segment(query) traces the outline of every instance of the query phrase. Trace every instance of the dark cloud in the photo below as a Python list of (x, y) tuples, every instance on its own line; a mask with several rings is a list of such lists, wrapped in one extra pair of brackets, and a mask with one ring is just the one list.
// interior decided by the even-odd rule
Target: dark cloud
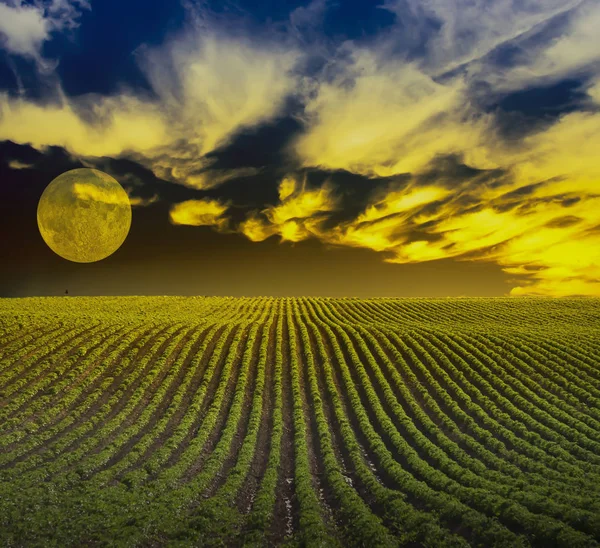
[(575, 216), (563, 216), (554, 219), (544, 225), (548, 228), (567, 228), (576, 225), (584, 220), (580, 218)]
[(455, 189), (459, 186), (467, 184), (470, 185), (483, 185), (492, 186), (504, 184), (503, 176), (505, 171), (498, 169), (489, 169), (487, 170), (475, 168), (464, 163), (462, 156), (458, 154), (448, 154), (435, 157), (421, 173), (415, 175), (413, 179), (416, 184), (421, 185), (435, 184), (441, 186), (451, 189)]
[[(291, 117), (283, 117), (255, 128), (240, 131), (227, 145), (207, 154), (206, 158), (210, 162), (210, 169), (232, 169), (249, 167), (260, 168), (277, 166), (287, 168), (294, 168), (288, 151), (289, 143), (302, 129), (301, 124), (295, 119)], [(293, 106), (289, 106), (283, 110), (290, 112)]]
[(401, 176), (387, 177), (374, 177), (370, 178), (342, 170), (328, 171), (313, 169), (309, 169), (305, 171), (309, 189), (320, 187), (327, 182), (333, 186), (335, 194), (338, 200), (338, 208), (329, 217), (323, 227), (327, 228), (352, 219), (359, 215), (369, 203), (375, 202), (395, 186), (402, 185), (408, 178)]
[(196, 196), (197, 192), (180, 185), (175, 185), (159, 178), (148, 168), (130, 159), (122, 158), (117, 159), (106, 157), (99, 158), (89, 158), (85, 161), (91, 167), (104, 171), (112, 176), (124, 186), (132, 198), (139, 198), (145, 200), (155, 197), (170, 203), (186, 200)]

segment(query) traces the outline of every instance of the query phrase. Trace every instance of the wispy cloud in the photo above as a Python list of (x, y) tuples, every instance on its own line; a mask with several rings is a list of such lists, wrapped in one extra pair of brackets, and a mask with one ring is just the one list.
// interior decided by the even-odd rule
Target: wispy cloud
[(506, 92), (520, 89), (533, 85), (547, 85), (566, 77), (600, 75), (600, 52), (598, 48), (596, 31), (600, 22), (600, 4), (588, 0), (584, 2), (578, 2), (575, 9), (566, 10), (564, 16), (556, 19), (553, 25), (547, 25), (536, 34), (531, 33), (525, 35), (515, 42), (514, 58), (509, 66), (501, 67), (485, 64), (475, 65), (472, 70), (473, 77), (489, 82), (494, 90)]
[(152, 164), (158, 176), (198, 187), (205, 178), (204, 172), (210, 163), (204, 159), (207, 154), (228, 143), (238, 131), (256, 126), (277, 116), (281, 111), (286, 97), (294, 91), (296, 79), (293, 70), (300, 53), (277, 43), (261, 43), (244, 36), (229, 37), (210, 30), (199, 31), (191, 30), (159, 48), (140, 50), (139, 55), (140, 63), (156, 94), (174, 140), (166, 145), (164, 150), (156, 149), (157, 161)]
[(464, 0), (386, 0), (382, 7), (395, 13), (400, 25), (410, 22), (414, 27), (430, 25), (434, 20), (439, 30), (420, 35), (425, 37), (424, 51), (420, 57), (420, 66), (430, 74), (440, 74), (483, 58), (497, 47), (536, 30), (559, 14), (565, 13), (581, 4), (583, 0), (495, 0), (491, 1), (481, 0), (468, 1)]
[(436, 82), (413, 63), (395, 59), (387, 59), (368, 49), (348, 46), (349, 52), (340, 60), (333, 77), (316, 83), (316, 91), (307, 96), (304, 120), (307, 131), (295, 142), (295, 150), (303, 165), (345, 170), (370, 176), (383, 176), (420, 171), (439, 154), (475, 153), (483, 132), (490, 123), (490, 116), (475, 111), (470, 104), (464, 79), (458, 77), (443, 84)]
[(14, 0), (0, 4), (0, 44), (8, 53), (33, 59), (37, 62), (39, 67), (45, 70), (50, 69), (55, 65), (42, 57), (42, 45), (50, 39), (53, 33), (60, 32), (76, 28), (79, 24), (82, 9), (90, 9), (90, 4), (85, 0), (64, 0), (36, 1), (32, 3), (27, 3), (22, 0)]

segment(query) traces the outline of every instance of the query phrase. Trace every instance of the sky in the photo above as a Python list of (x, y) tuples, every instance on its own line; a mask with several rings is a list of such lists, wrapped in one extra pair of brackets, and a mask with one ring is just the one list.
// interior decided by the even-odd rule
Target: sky
[[(156, 0), (150, 9), (144, 0), (0, 0), (0, 296), (79, 294), (307, 295), (372, 297), (539, 296), (600, 296), (600, 50), (597, 44), (600, 10), (599, 0), (312, 0), (228, 1)], [(36, 207), (46, 186), (61, 173), (79, 167), (97, 168), (117, 178), (129, 195), (134, 210), (130, 235), (118, 251), (96, 264), (71, 263), (54, 254), (42, 240), (36, 222)]]

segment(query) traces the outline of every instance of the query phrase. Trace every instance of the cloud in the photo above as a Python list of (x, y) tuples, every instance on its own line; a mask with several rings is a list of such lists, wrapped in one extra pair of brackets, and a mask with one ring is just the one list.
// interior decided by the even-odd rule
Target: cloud
[(395, 13), (400, 23), (410, 20), (413, 25), (431, 25), (430, 20), (434, 19), (439, 24), (439, 30), (428, 33), (420, 66), (430, 74), (440, 74), (454, 69), (461, 65), (481, 59), (498, 46), (533, 31), (559, 14), (567, 12), (581, 4), (583, 0), (524, 0), (517, 2), (510, 0), (477, 1), (463, 0), (386, 0), (382, 7)]
[(511, 294), (567, 295), (571, 294), (600, 295), (600, 164), (597, 159), (600, 130), (600, 114), (575, 112), (563, 116), (557, 124), (526, 139), (522, 147), (496, 159), (507, 167), (508, 174), (486, 184), (458, 183), (452, 192), (444, 185), (434, 183), (427, 187), (408, 187), (403, 191), (389, 192), (366, 208), (358, 217), (318, 236), (331, 243), (368, 248), (385, 253), (385, 261), (403, 264), (450, 258), (495, 262), (516, 277)]
[(367, 49), (349, 46), (349, 54), (339, 62), (335, 77), (316, 83), (316, 91), (306, 98), (305, 117), (306, 131), (295, 143), (294, 148), (304, 166), (317, 166), (327, 169), (342, 169), (370, 176), (387, 176), (421, 170), (438, 155), (458, 153), (476, 153), (482, 133), (490, 122), (490, 117), (474, 111), (469, 104), (464, 81), (459, 78), (440, 84), (423, 72), (414, 64), (395, 59), (386, 59)]
[(146, 207), (155, 203), (159, 201), (159, 197), (158, 194), (154, 194), (154, 195), (148, 198), (141, 197), (137, 196), (129, 196), (129, 200), (132, 207)]
[[(460, 154), (467, 165), (483, 169), (501, 166), (492, 160), (490, 151), (501, 145), (498, 133), (499, 113), (481, 109), (478, 86), (485, 82), (486, 99), (534, 84), (538, 85), (577, 74), (584, 66), (600, 75), (600, 52), (597, 48), (595, 30), (600, 22), (600, 5), (579, 0), (540, 2), (479, 2), (428, 0), (423, 3), (403, 0), (386, 2), (383, 7), (397, 14), (399, 32), (408, 21), (426, 28), (433, 16), (440, 24), (439, 30), (430, 28), (427, 37), (420, 56), (413, 59), (395, 50), (396, 33), (390, 33), (371, 45), (344, 44), (322, 72), (305, 87), (304, 134), (295, 142), (294, 149), (304, 167), (317, 166), (323, 169), (342, 169), (369, 176), (390, 176), (401, 173), (418, 173), (439, 155)], [(508, 68), (487, 55), (501, 44), (523, 40), (527, 39)], [(554, 24), (563, 31), (557, 36), (550, 32), (557, 15), (568, 16), (567, 21)], [(455, 67), (470, 63), (468, 70), (451, 73)]]
[(140, 63), (155, 92), (175, 139), (162, 150), (157, 149), (154, 168), (160, 177), (198, 187), (198, 177), (203, 180), (205, 170), (210, 164), (205, 158), (207, 154), (227, 144), (241, 130), (257, 126), (276, 117), (282, 110), (285, 100), (295, 89), (296, 77), (292, 72), (300, 53), (283, 45), (257, 42), (243, 36), (226, 37), (208, 29), (200, 33), (192, 31), (158, 48), (140, 50), (139, 55)]
[[(224, 169), (213, 169), (207, 168), (195, 174), (187, 174), (185, 170), (182, 174), (178, 166), (174, 166), (166, 176), (168, 178), (174, 177), (176, 179), (183, 182), (187, 187), (203, 190), (211, 189), (231, 180), (245, 177), (249, 177), (260, 173), (260, 169), (251, 167)], [(159, 169), (154, 162), (154, 170), (160, 173), (166, 167), (162, 162)]]
[(239, 227), (239, 231), (253, 241), (261, 241), (273, 235), (279, 234), (282, 241), (297, 242), (317, 235), (321, 224), (328, 218), (328, 214), (336, 210), (338, 206), (337, 201), (332, 187), (326, 183), (319, 188), (313, 189), (306, 189), (305, 180), (301, 186), (299, 182), (293, 175), (289, 175), (280, 182), (279, 189), (280, 203), (265, 209), (259, 213), (254, 211)]
[(332, 229), (316, 232), (319, 238), (331, 244), (367, 248), (378, 252), (395, 251), (403, 244), (410, 240), (413, 225), (410, 219), (417, 212), (429, 205), (445, 198), (451, 193), (447, 188), (433, 186), (423, 187), (408, 185), (401, 190), (387, 192), (381, 198), (367, 206), (365, 210), (354, 219), (337, 225)]
[(179, 225), (202, 226), (215, 226), (221, 228), (226, 226), (227, 220), (224, 215), (228, 208), (228, 205), (222, 203), (217, 200), (189, 200), (175, 204), (171, 209), (169, 215), (172, 224)]
[(73, 29), (78, 26), (82, 9), (90, 9), (90, 4), (84, 0), (55, 0), (27, 4), (21, 0), (16, 0), (7, 4), (0, 4), (0, 43), (5, 50), (12, 54), (35, 59), (41, 67), (48, 68), (41, 54), (43, 44), (50, 39), (52, 33)]
[(303, 41), (307, 38), (311, 39), (315, 39), (315, 32), (321, 25), (328, 7), (332, 4), (332, 0), (313, 0), (305, 6), (299, 6), (292, 11), (289, 16), (289, 25), (296, 37)]
[(28, 169), (33, 167), (33, 165), (22, 162), (18, 160), (10, 160), (8, 164), (8, 167), (15, 170)]
[[(122, 192), (115, 192), (113, 189), (105, 188), (96, 184), (91, 183), (73, 183), (73, 192), (77, 200), (101, 202), (105, 204), (119, 205), (123, 205), (126, 198)], [(101, 175), (102, 178), (105, 178)]]
[(600, 295), (600, 188), (596, 185), (596, 193), (591, 193), (592, 187), (575, 182), (567, 187), (568, 180), (555, 179), (535, 186), (517, 199), (498, 195), (493, 199), (489, 188), (463, 186), (455, 195), (444, 187), (435, 185), (420, 189), (408, 186), (406, 191), (391, 192), (369, 206), (356, 218), (324, 231), (316, 231), (312, 234), (327, 243), (372, 249), (383, 253), (387, 262), (404, 264), (452, 258), (473, 261), (490, 261), (499, 264), (507, 273), (517, 275), (511, 293), (515, 295), (528, 294), (559, 295), (577, 294)]
[(297, 183), (296, 179), (292, 177), (286, 177), (280, 182), (279, 189), (279, 198), (282, 202), (288, 198), (296, 191)]
[[(75, 183), (73, 186), (73, 191), (77, 199), (82, 200), (90, 200), (109, 204), (122, 205), (124, 202), (124, 196), (121, 194), (117, 194), (112, 190), (101, 187), (95, 184), (83, 183)], [(147, 198), (136, 196), (132, 196), (130, 190), (126, 189), (129, 200), (129, 204), (133, 207), (146, 207), (158, 201), (160, 197), (156, 194)]]
[(389, 262), (398, 262), (398, 255), (401, 250), (411, 245), (419, 225), (427, 225), (431, 220), (431, 216), (425, 217), (424, 212), (433, 205), (448, 203), (444, 200), (452, 194), (450, 190), (438, 185), (418, 186), (414, 181), (400, 189), (388, 191), (371, 203), (354, 219), (339, 224), (332, 229), (320, 233), (319, 237), (325, 241), (332, 244), (366, 248), (385, 253)]
[(89, 97), (84, 100), (76, 101), (63, 98), (61, 104), (37, 104), (21, 98), (11, 98), (6, 94), (0, 94), (0, 137), (20, 143), (28, 143), (39, 149), (49, 145), (62, 146), (75, 155), (92, 156), (118, 156), (127, 151), (148, 151), (160, 146), (169, 139), (166, 122), (155, 104), (126, 95), (106, 98), (96, 97)]
[(567, 18), (558, 25), (560, 32), (554, 31), (547, 39), (526, 40), (519, 48), (512, 65), (502, 70), (492, 71), (486, 66), (477, 68), (474, 72), (474, 76), (487, 81), (497, 90), (506, 92), (532, 85), (545, 85), (573, 75), (600, 75), (600, 51), (597, 46), (597, 29), (600, 24), (600, 5), (596, 2), (577, 2), (577, 8), (570, 10)]
[(600, 78), (596, 79), (598, 80), (592, 82), (592, 84), (588, 87), (587, 92), (591, 103), (598, 105), (600, 105)]
[(2, 45), (9, 53), (37, 58), (41, 47), (41, 44), (48, 39), (49, 35), (48, 23), (44, 17), (43, 11), (33, 6), (11, 6), (4, 4), (0, 4), (0, 34), (2, 37)]

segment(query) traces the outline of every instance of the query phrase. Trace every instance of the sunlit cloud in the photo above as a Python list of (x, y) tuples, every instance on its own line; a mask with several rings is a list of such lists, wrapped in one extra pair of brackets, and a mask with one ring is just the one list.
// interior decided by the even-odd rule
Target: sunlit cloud
[(326, 183), (322, 187), (315, 189), (306, 189), (305, 184), (301, 184), (292, 175), (282, 179), (279, 186), (280, 203), (266, 209), (259, 213), (254, 211), (239, 227), (240, 232), (253, 241), (261, 241), (273, 235), (279, 234), (282, 241), (297, 242), (316, 235), (320, 223), (327, 218), (329, 214), (337, 209), (337, 201), (332, 187)]
[(0, 137), (21, 143), (28, 143), (40, 149), (48, 145), (62, 146), (75, 155), (92, 156), (118, 156), (127, 151), (148, 151), (160, 146), (169, 139), (166, 122), (163, 118), (157, 106), (132, 96), (124, 96), (97, 99), (97, 103), (90, 107), (83, 102), (79, 104), (64, 98), (62, 104), (39, 105), (21, 98), (12, 99), (6, 94), (0, 94)]
[(228, 205), (222, 203), (217, 200), (189, 200), (175, 204), (172, 208), (169, 213), (172, 224), (179, 225), (202, 226), (213, 226), (222, 227), (228, 222), (224, 215), (228, 208)]
[(481, 140), (481, 134), (490, 123), (490, 117), (474, 111), (469, 104), (464, 81), (459, 77), (443, 84), (436, 82), (414, 64), (399, 60), (382, 58), (369, 50), (352, 48), (347, 59), (341, 60), (338, 74), (330, 81), (321, 82), (307, 99), (305, 111), (306, 132), (295, 142), (295, 150), (303, 165), (345, 170), (370, 176), (386, 176), (423, 170), (437, 155), (467, 153), (476, 154)]
[[(423, 3), (387, 2), (386, 8), (396, 12), (400, 20), (422, 23), (427, 13), (442, 23), (422, 47), (425, 53), (418, 59), (409, 61), (388, 56), (393, 33), (379, 44), (380, 52), (352, 45), (336, 65), (333, 78), (326, 75), (308, 93), (305, 121), (306, 131), (296, 143), (296, 151), (305, 166), (346, 170), (368, 176), (389, 176), (402, 173), (425, 174), (434, 159), (451, 153), (469, 167), (498, 173), (490, 182), (432, 180), (420, 188), (413, 182), (379, 196), (355, 218), (316, 234), (323, 242), (367, 248), (382, 252), (386, 262), (409, 263), (446, 259), (494, 261), (516, 277), (512, 294), (600, 294), (599, 238), (600, 208), (596, 197), (600, 192), (600, 114), (596, 106), (600, 98), (600, 56), (595, 33), (600, 17), (600, 5), (590, 2), (468, 3), (431, 0)], [(471, 99), (474, 84), (485, 82), (489, 93), (501, 94), (574, 76), (585, 77), (580, 89), (588, 93), (579, 110), (558, 116), (554, 123), (516, 140), (506, 141), (497, 130), (502, 112), (484, 111)], [(489, 54), (497, 47), (514, 40), (522, 45), (510, 67), (499, 66)], [(468, 67), (449, 76), (449, 71), (462, 65)], [(442, 80), (434, 76), (446, 73)]]
[(319, 238), (329, 243), (339, 245), (368, 248), (380, 252), (393, 252), (403, 244), (408, 243), (415, 224), (410, 218), (422, 208), (446, 197), (451, 192), (441, 187), (433, 187), (413, 188), (409, 186), (402, 190), (387, 192), (384, 197), (371, 204), (359, 215), (349, 222), (339, 224), (332, 229), (317, 232)]
[[(73, 183), (73, 193), (78, 200), (85, 201), (101, 202), (102, 203), (119, 205), (123, 203), (123, 198), (122, 194), (115, 193), (113, 189), (107, 189), (93, 183)], [(98, 177), (105, 178), (104, 176), (98, 173)]]
[(412, 188), (408, 187), (401, 191), (392, 191), (386, 194), (385, 198), (378, 203), (371, 205), (357, 219), (357, 223), (372, 221), (387, 217), (391, 215), (407, 212), (419, 207), (442, 199), (448, 196), (451, 192), (449, 189), (433, 186), (428, 187)]
[(296, 191), (297, 184), (296, 180), (292, 177), (286, 177), (280, 182), (278, 192), (280, 201), (284, 201)]
[[(77, 182), (73, 184), (73, 193), (78, 200), (100, 202), (107, 204), (111, 204), (122, 205), (123, 201), (122, 195), (116, 194), (113, 190), (107, 189), (92, 183), (87, 183)], [(130, 188), (126, 186), (125, 190), (128, 196), (131, 207), (146, 207), (155, 203), (160, 199), (157, 193), (150, 197), (146, 198), (138, 196), (132, 196)], [(112, 178), (111, 176), (98, 170), (94, 170), (101, 179)]]
[(155, 194), (149, 198), (145, 198), (137, 196), (133, 196), (129, 195), (129, 200), (132, 207), (146, 207), (155, 203), (159, 201), (159, 195)]

